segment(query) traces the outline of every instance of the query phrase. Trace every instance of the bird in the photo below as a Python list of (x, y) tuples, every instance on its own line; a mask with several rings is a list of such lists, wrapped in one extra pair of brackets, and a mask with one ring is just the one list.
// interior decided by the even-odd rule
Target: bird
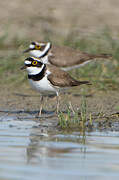
[(44, 94), (47, 95), (51, 93), (53, 93), (57, 96), (57, 100), (56, 113), (60, 112), (59, 111), (59, 94), (62, 90), (73, 87), (74, 86), (79, 86), (83, 84), (88, 84), (88, 85), (92, 84), (88, 81), (79, 81), (70, 76), (68, 73), (55, 66), (48, 64), (44, 64), (42, 61), (42, 59), (40, 59), (33, 57), (27, 57), (24, 61), (24, 66), (20, 68), (22, 69), (26, 69), (28, 73), (28, 78), (29, 82), (33, 89), (34, 89), (40, 92), (41, 94), (41, 103), (40, 108), (39, 115), (41, 115), (42, 109), (43, 96)]
[(52, 44), (51, 42), (41, 43), (37, 42), (33, 41), (35, 42), (31, 42), (28, 49), (25, 50), (24, 53), (29, 52), (31, 56), (33, 56), (37, 58), (42, 58), (43, 63), (48, 64), (50, 64), (60, 68), (65, 71), (67, 71), (71, 70), (75, 68), (79, 68), (92, 61), (96, 59), (107, 59), (112, 58), (112, 55), (110, 54), (96, 54), (98, 55), (91, 54), (77, 50), (74, 49), (66, 46), (52, 46)]

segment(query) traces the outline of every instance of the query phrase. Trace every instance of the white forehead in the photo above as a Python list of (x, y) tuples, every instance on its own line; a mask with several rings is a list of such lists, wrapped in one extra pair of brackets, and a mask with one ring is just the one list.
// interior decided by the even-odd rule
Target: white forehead
[(31, 49), (35, 47), (35, 45), (31, 44), (30, 43), (29, 48), (31, 48)]
[(27, 65), (31, 64), (31, 61), (26, 60), (25, 63)]

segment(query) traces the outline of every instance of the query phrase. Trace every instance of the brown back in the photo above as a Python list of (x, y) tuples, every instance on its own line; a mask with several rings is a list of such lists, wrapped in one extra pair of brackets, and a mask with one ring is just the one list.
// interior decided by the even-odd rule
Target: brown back
[(90, 54), (83, 52), (79, 51), (81, 50), (76, 50), (72, 48), (64, 46), (52, 46), (52, 50), (51, 51), (53, 55), (53, 56), (49, 57), (49, 62), (53, 65), (60, 67), (64, 67), (76, 65), (82, 64), (87, 61), (92, 60), (96, 58), (104, 58), (102, 59), (106, 58), (106, 59), (110, 57), (112, 55), (104, 54), (100, 54), (96, 55)]
[(51, 65), (47, 65), (47, 69), (52, 73), (49, 75), (48, 74), (48, 79), (52, 85), (62, 87), (67, 87), (78, 86), (82, 84), (86, 84), (90, 82), (86, 81), (78, 81), (73, 78), (66, 72), (56, 67)]

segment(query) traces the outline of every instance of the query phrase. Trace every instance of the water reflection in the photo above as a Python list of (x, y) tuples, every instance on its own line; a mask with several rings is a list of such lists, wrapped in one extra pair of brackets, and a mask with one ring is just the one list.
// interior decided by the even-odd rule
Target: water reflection
[[(1, 120), (0, 131), (0, 179), (5, 179), (9, 180), (14, 179), (24, 180), (41, 179), (45, 180), (46, 179), (52, 180), (57, 179), (77, 179), (75, 180), (84, 179), (102, 179), (106, 178), (111, 179), (113, 178), (118, 179), (119, 175), (119, 142), (118, 144), (119, 132), (96, 132), (88, 133), (83, 136), (78, 132), (71, 133), (67, 134), (63, 134), (60, 132), (56, 132), (51, 122), (34, 119), (27, 119), (27, 117), (23, 120), (18, 119), (12, 116)], [(50, 124), (47, 127), (47, 122)]]
[[(57, 157), (57, 158), (65, 155), (66, 154), (71, 153), (76, 149), (80, 149), (81, 152), (85, 152), (85, 145), (83, 148), (83, 145), (79, 146), (79, 144), (74, 144), (70, 138), (69, 136), (65, 142), (65, 135), (63, 140), (62, 136), (62, 134), (60, 138), (60, 135), (46, 135), (44, 132), (42, 137), (42, 132), (40, 136), (35, 135), (30, 137), (30, 142), (27, 148), (27, 154), (28, 162), (30, 163), (34, 162), (39, 161), (39, 158), (44, 159), (45, 158), (53, 158)], [(78, 142), (80, 141), (78, 140), (77, 140)], [(78, 138), (80, 138), (79, 136)], [(36, 157), (40, 157), (38, 158)]]

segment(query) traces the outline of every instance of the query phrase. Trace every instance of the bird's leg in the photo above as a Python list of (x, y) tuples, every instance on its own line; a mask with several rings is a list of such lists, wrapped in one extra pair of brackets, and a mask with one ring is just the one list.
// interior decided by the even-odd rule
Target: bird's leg
[(56, 111), (57, 115), (59, 111), (59, 104), (60, 106), (59, 99), (59, 94), (60, 93), (56, 92), (57, 96), (57, 102)]
[(43, 107), (43, 95), (41, 95), (40, 100), (40, 108), (38, 116), (41, 116), (42, 111)]
[(74, 115), (75, 113), (75, 112), (73, 107), (71, 101), (69, 101), (69, 107), (72, 111)]

